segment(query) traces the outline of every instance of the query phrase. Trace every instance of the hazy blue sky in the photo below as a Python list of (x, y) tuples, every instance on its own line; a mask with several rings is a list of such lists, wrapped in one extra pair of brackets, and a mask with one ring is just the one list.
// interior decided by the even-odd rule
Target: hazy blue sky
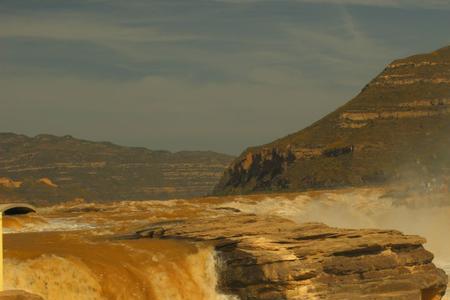
[(421, 52), (428, 52), (450, 44), (450, 0), (177, 0), (0, 0), (0, 130), (33, 135), (40, 133), (69, 134), (82, 138), (97, 140), (108, 140), (119, 144), (171, 150), (194, 149), (212, 150), (236, 154), (248, 146), (262, 144), (303, 128), (355, 96), (364, 85), (394, 59)]

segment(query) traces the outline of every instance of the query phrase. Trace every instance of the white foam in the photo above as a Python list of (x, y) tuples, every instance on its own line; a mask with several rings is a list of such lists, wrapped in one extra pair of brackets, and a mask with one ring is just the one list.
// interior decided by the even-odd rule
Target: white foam
[(370, 228), (395, 229), (407, 234), (421, 235), (428, 240), (424, 247), (435, 255), (435, 264), (450, 274), (450, 239), (448, 233), (450, 226), (450, 206), (439, 206), (427, 205), (432, 202), (432, 195), (428, 195), (427, 199), (412, 199), (413, 206), (396, 205), (396, 200), (382, 197), (382, 191), (358, 189), (346, 193), (324, 193), (313, 196), (301, 195), (294, 199), (288, 199), (284, 197), (267, 197), (260, 201), (248, 201), (244, 199), (219, 205), (219, 207), (232, 207), (248, 213), (268, 215), (276, 215), (287, 218), (299, 223), (312, 222), (321, 222), (331, 226), (345, 228)]

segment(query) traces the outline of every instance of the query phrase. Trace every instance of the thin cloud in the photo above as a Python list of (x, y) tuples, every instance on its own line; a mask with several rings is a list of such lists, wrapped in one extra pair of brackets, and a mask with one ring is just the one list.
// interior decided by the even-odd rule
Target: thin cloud
[(343, 4), (357, 5), (376, 6), (404, 7), (415, 7), (430, 8), (445, 7), (450, 8), (450, 2), (446, 0), (296, 0), (300, 2), (320, 3)]
[[(324, 4), (345, 5), (373, 6), (386, 7), (400, 7), (407, 8), (416, 7), (434, 9), (450, 9), (450, 1), (446, 0), (287, 0), (286, 2), (294, 1), (302, 3)], [(270, 2), (270, 0), (212, 0), (217, 2), (240, 3)]]
[(98, 43), (105, 42), (125, 42), (130, 43), (134, 42), (138, 43), (147, 42), (166, 42), (185, 41), (202, 38), (198, 36), (182, 34), (173, 34), (166, 32), (162, 32), (158, 27), (144, 26), (146, 27), (126, 26), (113, 22), (112, 20), (99, 18), (99, 16), (88, 16), (84, 14), (48, 14), (50, 15), (26, 16), (2, 16), (0, 20), (0, 38), (38, 38), (51, 39), (74, 40), (85, 40)]
[[(346, 101), (392, 59), (441, 47), (448, 39), (449, 20), (447, 11), (410, 9), (401, 10), (394, 7), (437, 7), (447, 4), (439, 1), (371, 0), (264, 0), (264, 5), (249, 3), (244, 5), (190, 0), (153, 1), (135, 0), (128, 2), (113, 0), (86, 6), (83, 0), (43, 1), (46, 5), (32, 1), (26, 5), (13, 0), (3, 0), (0, 16), (0, 85), (3, 97), (0, 103), (0, 126), (4, 130), (34, 134), (40, 132), (67, 133), (90, 139), (110, 140), (123, 144), (178, 150), (189, 148), (208, 149), (237, 153), (248, 145), (264, 143), (302, 128)], [(345, 5), (330, 4), (381, 5), (386, 9), (353, 9)]]

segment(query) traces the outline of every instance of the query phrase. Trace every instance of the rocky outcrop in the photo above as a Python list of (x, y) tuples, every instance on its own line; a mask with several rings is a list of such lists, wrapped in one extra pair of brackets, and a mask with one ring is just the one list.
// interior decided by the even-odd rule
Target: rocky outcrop
[(332, 228), (319, 223), (298, 224), (275, 216), (260, 216), (236, 213), (232, 215), (156, 223), (126, 238), (181, 239), (213, 244), (218, 254), (219, 287), (222, 292), (237, 295), (242, 299), (264, 300), (293, 299), (321, 299), (340, 300), (344, 299), (411, 300), (439, 300), (445, 292), (448, 279), (444, 272), (432, 265), (433, 255), (423, 248), (424, 239), (417, 236), (404, 235), (397, 231), (368, 229), (356, 230)]
[(1, 177), (0, 180), (0, 186), (4, 187), (5, 188), (15, 189), (16, 188), (20, 188), (20, 187), (22, 184), (23, 183), (19, 181), (15, 181), (9, 178)]
[(233, 158), (227, 155), (204, 151), (182, 152), (154, 151), (143, 148), (124, 147), (105, 142), (93, 142), (74, 138), (70, 136), (59, 137), (50, 135), (42, 135), (31, 137), (4, 132), (0, 137), (0, 201), (27, 201), (41, 204), (58, 202), (78, 198), (100, 201), (130, 199), (161, 199), (207, 195), (218, 181), (223, 171)]
[(450, 46), (428, 54), (418, 55), (395, 61), (386, 67), (384, 71), (367, 85), (357, 97), (324, 118), (303, 130), (262, 146), (249, 148), (231, 164), (214, 190), (216, 194), (231, 194), (288, 191), (323, 188), (334, 188), (346, 186), (364, 186), (416, 178), (426, 178), (430, 180), (436, 177), (450, 178), (450, 154), (447, 150), (450, 146), (450, 68)]
[(18, 290), (13, 290), (9, 291), (6, 291), (0, 292), (0, 300), (43, 300), (43, 298), (37, 295), (31, 294), (27, 292)]

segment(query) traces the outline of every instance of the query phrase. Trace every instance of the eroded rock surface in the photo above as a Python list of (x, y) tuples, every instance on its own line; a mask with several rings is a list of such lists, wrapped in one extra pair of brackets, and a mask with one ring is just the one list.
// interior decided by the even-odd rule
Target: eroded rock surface
[(417, 236), (404, 235), (397, 231), (369, 229), (357, 230), (332, 228), (320, 223), (308, 223), (300, 225), (288, 220), (272, 216), (259, 216), (237, 213), (233, 215), (156, 223), (127, 238), (185, 239), (194, 241), (212, 243), (218, 252), (220, 282), (219, 287), (224, 292), (237, 295), (242, 299), (330, 299), (334, 300), (351, 299), (370, 299), (385, 300), (389, 299), (420, 300), (440, 300), (446, 289), (447, 275), (432, 264), (433, 255), (423, 248), (424, 239)]

